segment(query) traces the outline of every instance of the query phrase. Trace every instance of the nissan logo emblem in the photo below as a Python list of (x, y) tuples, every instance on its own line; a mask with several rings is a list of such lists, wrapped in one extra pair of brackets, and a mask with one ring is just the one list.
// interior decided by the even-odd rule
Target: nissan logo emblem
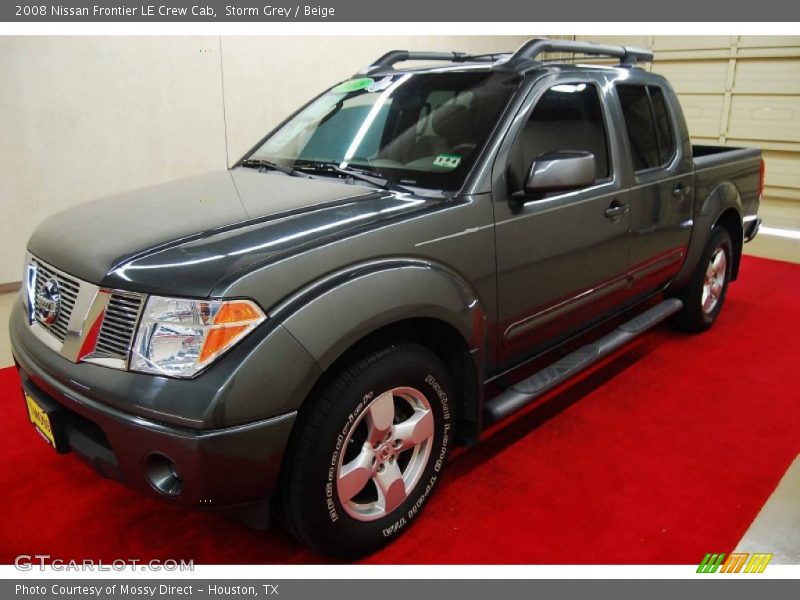
[(58, 316), (60, 305), (60, 294), (58, 282), (55, 278), (50, 278), (37, 293), (35, 299), (35, 309), (38, 320), (45, 326), (50, 327), (54, 324)]

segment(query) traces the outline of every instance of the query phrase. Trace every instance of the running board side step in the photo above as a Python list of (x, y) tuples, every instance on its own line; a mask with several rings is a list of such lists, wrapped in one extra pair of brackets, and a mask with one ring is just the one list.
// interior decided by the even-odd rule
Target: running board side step
[(485, 403), (485, 422), (494, 423), (521, 409), (552, 389), (564, 382), (682, 309), (683, 302), (675, 297), (663, 301), (623, 324), (601, 338), (582, 347), (522, 381), (510, 387)]

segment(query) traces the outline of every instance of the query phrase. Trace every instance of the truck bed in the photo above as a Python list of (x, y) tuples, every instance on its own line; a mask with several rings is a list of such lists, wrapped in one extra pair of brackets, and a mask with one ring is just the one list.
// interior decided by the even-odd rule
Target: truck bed
[(756, 148), (704, 145), (692, 145), (695, 173), (695, 185), (698, 200), (708, 198), (719, 185), (729, 182), (734, 185), (742, 201), (743, 217), (747, 218), (756, 215), (759, 205), (759, 187), (761, 163), (761, 151)]
[(696, 169), (702, 169), (728, 163), (737, 160), (755, 159), (757, 163), (761, 156), (761, 151), (755, 148), (724, 146), (708, 145), (692, 145), (692, 150)]

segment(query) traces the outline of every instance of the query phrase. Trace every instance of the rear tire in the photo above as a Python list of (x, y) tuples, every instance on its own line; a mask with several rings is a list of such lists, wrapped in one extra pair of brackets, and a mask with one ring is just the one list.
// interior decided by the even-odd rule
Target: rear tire
[(273, 500), (277, 519), (299, 540), (318, 551), (341, 559), (355, 559), (385, 546), (406, 530), (426, 502), (439, 479), (445, 459), (453, 440), (453, 410), (450, 378), (440, 359), (426, 348), (413, 344), (404, 344), (375, 352), (357, 361), (338, 374), (317, 398), (310, 398), (301, 411), (285, 457), (278, 489)]
[(733, 247), (730, 235), (725, 228), (717, 226), (712, 231), (706, 248), (702, 254), (695, 272), (686, 287), (676, 294), (683, 302), (683, 309), (673, 317), (673, 323), (683, 330), (695, 333), (705, 331), (713, 325), (722, 309), (726, 296), (728, 285), (731, 277), (733, 261)]

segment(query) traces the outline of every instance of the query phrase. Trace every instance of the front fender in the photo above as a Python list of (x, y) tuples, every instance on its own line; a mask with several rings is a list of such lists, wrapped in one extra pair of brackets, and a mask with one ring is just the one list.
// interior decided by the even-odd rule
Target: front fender
[(743, 212), (743, 203), (739, 191), (734, 184), (726, 180), (710, 190), (698, 189), (698, 194), (703, 200), (697, 204), (694, 217), (693, 227), (686, 260), (681, 270), (670, 285), (671, 289), (679, 289), (689, 281), (696, 268), (713, 228), (723, 213), (729, 209), (735, 210), (739, 218), (740, 226)]
[(485, 325), (486, 317), (483, 306), (475, 291), (455, 272), (442, 265), (418, 259), (400, 258), (361, 264), (330, 275), (303, 289), (270, 311), (270, 317), (281, 320), (284, 326), (307, 350), (323, 370), (327, 369), (343, 352), (368, 335), (387, 325), (414, 318), (431, 318), (447, 323), (459, 332), (469, 347), (477, 365), (483, 365), (486, 347)]

